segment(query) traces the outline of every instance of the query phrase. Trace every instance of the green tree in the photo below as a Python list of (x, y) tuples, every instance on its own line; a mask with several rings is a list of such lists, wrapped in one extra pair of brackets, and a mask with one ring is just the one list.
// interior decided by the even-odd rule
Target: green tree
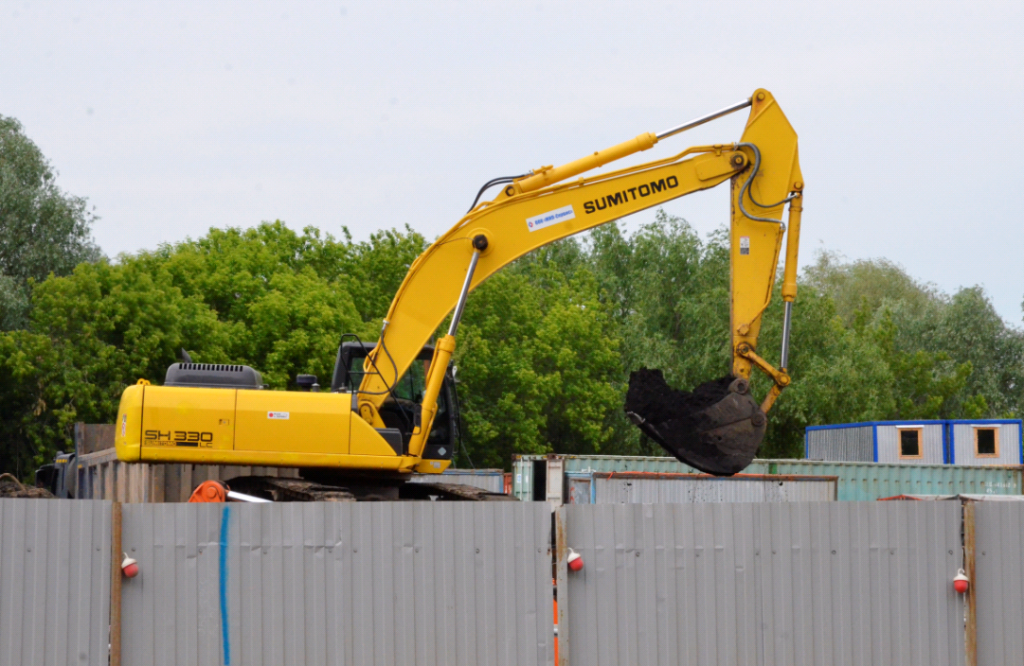
[[(980, 286), (961, 289), (949, 299), (936, 318), (929, 334), (923, 341), (925, 348), (931, 351), (943, 353), (961, 363), (970, 363), (972, 370), (953, 406), (954, 411), (963, 403), (962, 411), (966, 414), (980, 406), (979, 399), (983, 399), (986, 407), (979, 415), (989, 417), (1018, 417), (1024, 413), (1024, 331), (1007, 325), (998, 314)], [(973, 405), (968, 405), (969, 396), (975, 396)]]
[(807, 284), (843, 305), (840, 314), (846, 324), (862, 334), (873, 336), (893, 373), (895, 406), (883, 418), (960, 418), (1001, 417), (1020, 413), (1024, 400), (1024, 331), (1009, 326), (998, 316), (981, 287), (963, 288), (951, 297), (910, 277), (901, 267), (884, 260), (843, 262), (834, 255), (822, 254), (806, 272)]
[(886, 259), (846, 261), (838, 254), (830, 252), (820, 252), (813, 263), (803, 270), (803, 281), (812, 288), (832, 298), (836, 306), (836, 312), (847, 326), (853, 326), (858, 316), (875, 313), (888, 304), (899, 303), (908, 320), (931, 316), (941, 305), (942, 295), (933, 285), (921, 283), (909, 276), (902, 267)]
[[(394, 293), (427, 241), (409, 228), (376, 233), (356, 243), (345, 229), (340, 240), (311, 228), (296, 233), (278, 221), (247, 229), (212, 229), (206, 236), (111, 261), (84, 262), (68, 274), (0, 278), (0, 298), (31, 298), (31, 314), (23, 328), (0, 333), (0, 438), (0, 467), (24, 472), (69, 445), (74, 421), (111, 422), (124, 387), (142, 377), (158, 383), (182, 346), (200, 361), (250, 364), (273, 389), (287, 389), (299, 372), (330, 376), (340, 335), (349, 331), (374, 341)], [(663, 454), (623, 417), (622, 405), (629, 372), (642, 366), (662, 368), (670, 384), (686, 390), (729, 371), (729, 252), (724, 229), (702, 238), (683, 220), (661, 213), (629, 235), (615, 224), (542, 248), (507, 267), (476, 290), (468, 302), (456, 352), (465, 441), (460, 464), (507, 467), (512, 453)], [(1003, 416), (1024, 413), (1024, 333), (1000, 320), (981, 288), (962, 289), (951, 297), (914, 280), (899, 267), (887, 261), (845, 262), (834, 255), (823, 255), (802, 274), (794, 316), (789, 369), (794, 381), (774, 406), (761, 456), (802, 456), (804, 428), (809, 425), (893, 418)], [(764, 318), (758, 352), (777, 363), (783, 308), (778, 285)], [(755, 371), (754, 395), (765, 396), (770, 383)]]
[[(780, 396), (769, 415), (766, 436), (758, 455), (767, 458), (799, 458), (804, 456), (804, 434), (807, 426), (834, 423), (856, 422), (883, 418), (894, 409), (893, 374), (873, 336), (845, 325), (831, 297), (801, 285), (793, 311), (789, 367), (792, 383)], [(764, 314), (759, 346), (760, 353), (770, 361), (777, 363), (781, 348), (783, 309), (780, 288), (777, 283), (772, 303)], [(771, 383), (755, 369), (752, 384), (757, 395), (765, 395)]]
[(278, 222), (247, 230), (215, 230), (202, 239), (161, 247), (155, 252), (121, 257), (117, 265), (104, 261), (79, 265), (70, 276), (48, 278), (34, 287), (30, 330), (0, 334), (0, 350), (5, 350), (0, 405), (6, 415), (3, 428), (15, 439), (0, 454), (2, 468), (26, 468), (49, 459), (57, 449), (69, 447), (74, 421), (113, 422), (124, 386), (142, 377), (160, 384), (167, 366), (175, 361), (180, 348), (187, 348), (198, 361), (248, 364), (259, 370), (271, 388), (287, 388), (297, 373), (312, 373), (328, 379), (341, 333), (354, 332), (372, 338), (375, 327), (362, 322), (349, 289), (356, 283), (342, 271), (353, 251), (349, 242), (340, 243), (309, 229), (299, 235)]
[(38, 455), (41, 450), (53, 451), (64, 439), (52, 416), (62, 406), (49, 404), (47, 390), (63, 380), (58, 373), (59, 359), (48, 337), (19, 330), (0, 333), (0, 439), (0, 470), (14, 473), (20, 477), (25, 477), (46, 454)]
[(406, 225), (404, 233), (392, 229), (373, 233), (366, 242), (351, 243), (347, 228), (345, 232), (348, 250), (347, 261), (337, 264), (351, 280), (353, 298), (357, 309), (364, 321), (376, 323), (378, 333), (382, 320), (386, 315), (393, 298), (413, 262), (429, 245), (423, 236)]
[[(621, 382), (626, 385), (630, 371), (643, 367), (661, 368), (671, 386), (688, 389), (727, 372), (729, 367), (728, 316), (728, 261), (727, 240), (721, 232), (715, 233), (704, 243), (686, 221), (659, 210), (652, 222), (642, 225), (628, 238), (615, 223), (593, 230), (585, 246), (599, 285), (601, 300), (613, 315), (621, 333)], [(640, 455), (663, 455), (660, 447), (643, 437), (625, 417), (620, 403), (614, 411), (612, 423), (615, 435), (606, 450), (610, 453)]]
[(894, 419), (979, 418), (988, 410), (983, 397), (962, 395), (973, 369), (971, 362), (957, 363), (945, 352), (931, 352), (920, 349), (904, 350), (897, 346), (898, 328), (889, 309), (883, 309), (871, 332), (879, 343), (879, 347), (894, 376), (893, 392), (896, 399), (895, 407), (888, 417)]
[(28, 322), (29, 296), (29, 281), (43, 280), (50, 274), (64, 275), (70, 273), (80, 262), (97, 260), (101, 254), (91, 239), (90, 228), (95, 216), (87, 209), (86, 199), (63, 192), (56, 184), (56, 173), (37, 146), (23, 133), (21, 124), (14, 118), (0, 116), (0, 330), (23, 328)]
[[(729, 305), (729, 259), (727, 231), (720, 229), (702, 241), (688, 223), (659, 211), (654, 220), (627, 238), (615, 224), (594, 231), (590, 239), (591, 256), (606, 300), (621, 325), (623, 376), (642, 366), (661, 368), (672, 386), (689, 390), (730, 370)], [(806, 425), (881, 418), (895, 407), (892, 392), (893, 376), (872, 337), (846, 326), (831, 296), (804, 284), (794, 311), (789, 370), (794, 380), (773, 408), (765, 441), (758, 455), (765, 457), (798, 457), (803, 455), (803, 436)], [(777, 283), (772, 303), (764, 315), (759, 345), (760, 354), (777, 363), (781, 340), (782, 302)], [(625, 454), (664, 455), (659, 446), (647, 440), (623, 417), (615, 421), (617, 437), (606, 449)], [(755, 396), (764, 396), (772, 384), (756, 369), (752, 377)]]
[(195, 360), (249, 364), (259, 370), (271, 388), (286, 388), (298, 373), (316, 374), (322, 378), (330, 377), (340, 336), (347, 331), (372, 338), (375, 327), (366, 325), (355, 307), (354, 294), (361, 289), (361, 281), (352, 277), (347, 269), (358, 262), (351, 241), (340, 242), (309, 227), (299, 235), (278, 221), (242, 231), (238, 229), (212, 230), (205, 238), (160, 248), (159, 252), (121, 260), (125, 266), (137, 264), (150, 275), (165, 270), (182, 296), (202, 304), (226, 330), (212, 350), (202, 349), (206, 340), (201, 333), (194, 340), (182, 339), (182, 346), (197, 353)]
[(466, 434), (465, 449), (475, 465), (508, 467), (513, 453), (599, 453), (612, 437), (612, 423), (621, 407), (624, 391), (618, 352), (620, 342), (613, 320), (598, 298), (597, 284), (590, 271), (573, 263), (580, 253), (571, 240), (529, 255), (491, 278), (471, 295), (459, 332), (456, 360), (459, 392)]

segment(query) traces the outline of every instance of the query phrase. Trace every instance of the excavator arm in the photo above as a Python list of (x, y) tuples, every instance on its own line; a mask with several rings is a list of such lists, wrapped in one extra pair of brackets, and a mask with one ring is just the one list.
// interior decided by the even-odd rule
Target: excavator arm
[[(448, 333), (437, 342), (427, 378), (420, 423), (409, 442), (408, 455), (420, 458), (432, 424), (438, 394), (455, 345), (455, 337), (468, 294), (498, 270), (539, 247), (691, 193), (731, 181), (731, 301), (732, 375), (742, 381), (727, 383), (716, 420), (714, 409), (702, 413), (700, 424), (688, 422), (686, 437), (719, 438), (718, 449), (693, 457), (661, 425), (635, 412), (630, 415), (644, 431), (685, 461), (713, 473), (732, 474), (750, 461), (765, 429), (764, 415), (790, 379), (787, 373), (789, 324), (796, 293), (796, 274), (803, 182), (799, 167), (796, 134), (770, 92), (758, 89), (749, 100), (660, 134), (650, 133), (559, 167), (542, 167), (508, 185), (498, 197), (475, 207), (415, 260), (392, 302), (377, 345), (367, 357), (357, 402), (359, 415), (374, 428), (385, 427), (379, 411), (391, 389), (453, 310)], [(661, 140), (719, 116), (747, 107), (751, 110), (742, 138), (738, 143), (693, 147), (669, 158), (592, 176), (580, 175), (653, 146)], [(788, 238), (782, 292), (785, 306), (784, 339), (779, 370), (757, 353), (762, 314), (770, 302), (784, 236), (783, 207), (790, 203)], [(771, 377), (774, 386), (759, 408), (750, 400), (748, 379), (755, 366)], [(740, 441), (741, 453), (729, 452), (730, 440)]]

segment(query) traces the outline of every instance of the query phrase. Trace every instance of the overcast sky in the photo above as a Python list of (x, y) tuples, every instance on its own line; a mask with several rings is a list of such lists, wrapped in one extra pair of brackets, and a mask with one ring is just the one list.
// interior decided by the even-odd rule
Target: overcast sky
[[(407, 224), (433, 239), (458, 220), (485, 179), (565, 162), (645, 132), (662, 130), (747, 97), (758, 86), (773, 91), (799, 135), (806, 190), (802, 259), (808, 263), (821, 248), (853, 258), (885, 257), (903, 265), (913, 276), (951, 293), (961, 286), (983, 285), (1003, 318), (1019, 326), (1024, 292), (1024, 224), (1019, 220), (1024, 148), (1024, 2), (1001, 2), (648, 2), (363, 2), (35, 2), (1, 1), (0, 6), (0, 114), (16, 117), (58, 170), (62, 188), (89, 198), (99, 216), (95, 238), (109, 256), (203, 235), (211, 227), (248, 226), (279, 218), (295, 229), (310, 225), (339, 236), (344, 225), (360, 240), (375, 230)], [(728, 221), (728, 188), (718, 188), (666, 206), (705, 233)], [(643, 159), (672, 155), (690, 145), (738, 140), (745, 118), (743, 112), (661, 143)], [(630, 219), (630, 227), (653, 217), (648, 211)]]

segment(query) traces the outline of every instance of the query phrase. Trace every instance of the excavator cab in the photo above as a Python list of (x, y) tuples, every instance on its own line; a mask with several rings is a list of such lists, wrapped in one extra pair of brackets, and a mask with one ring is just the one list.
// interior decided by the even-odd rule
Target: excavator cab
[[(403, 447), (407, 449), (414, 430), (422, 425), (422, 404), (426, 386), (426, 379), (434, 352), (433, 346), (427, 345), (421, 351), (406, 373), (391, 387), (390, 394), (381, 405), (379, 412), (386, 426), (401, 433)], [(455, 446), (459, 426), (457, 404), (454, 392), (454, 380), (450, 368), (445, 375), (437, 401), (437, 412), (422, 457), (429, 460), (451, 460)], [(350, 392), (358, 390), (365, 376), (364, 365), (366, 357), (375, 345), (361, 342), (343, 342), (339, 348), (331, 388), (333, 392), (342, 391)]]

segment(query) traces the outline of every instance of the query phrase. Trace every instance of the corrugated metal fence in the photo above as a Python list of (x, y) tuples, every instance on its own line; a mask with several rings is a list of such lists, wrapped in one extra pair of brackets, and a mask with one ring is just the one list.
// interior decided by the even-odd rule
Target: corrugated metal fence
[(490, 664), (514, 666), (553, 662), (550, 510), (545, 503), (343, 503), (232, 505), (124, 505), (123, 547), (143, 564), (141, 576), (123, 584), (123, 662), (132, 666), (155, 664)]
[(856, 427), (831, 427), (809, 428), (805, 435), (805, 452), (807, 457), (814, 460), (833, 460), (867, 462), (875, 462), (876, 453), (875, 428), (871, 425)]
[[(0, 501), (0, 664), (107, 664), (110, 622), (121, 628), (121, 663), (130, 666), (153, 664), (548, 664), (552, 662), (550, 515), (547, 503), (286, 503), (267, 505), (114, 505), (106, 501), (4, 499)], [(560, 508), (557, 559), (562, 664), (980, 664), (1024, 663), (1024, 502), (976, 502), (963, 505), (958, 501), (865, 503), (583, 505)], [(122, 549), (140, 561), (142, 573), (121, 586), (120, 626), (111, 610), (111, 548), (117, 533), (113, 510), (123, 516)], [(951, 582), (965, 554), (973, 588), (966, 597), (953, 593)], [(569, 545), (584, 555), (583, 571), (568, 573), (565, 556)]]
[(111, 568), (111, 502), (83, 502), (30, 499), (0, 499), (0, 664), (17, 666), (107, 663)]
[[(567, 506), (560, 509), (558, 587), (560, 600), (560, 659), (571, 664), (731, 664), (861, 664), (940, 665), (965, 663), (964, 602), (949, 584), (962, 562), (960, 504), (956, 502), (904, 503), (865, 503)], [(564, 559), (567, 546), (581, 553), (585, 564), (581, 572), (567, 572)]]
[(1021, 622), (1024, 615), (1024, 524), (1024, 507), (1021, 503), (981, 502), (973, 506), (975, 526), (974, 565), (974, 584), (976, 609), (978, 666), (996, 666), (1024, 663), (1024, 627)]

